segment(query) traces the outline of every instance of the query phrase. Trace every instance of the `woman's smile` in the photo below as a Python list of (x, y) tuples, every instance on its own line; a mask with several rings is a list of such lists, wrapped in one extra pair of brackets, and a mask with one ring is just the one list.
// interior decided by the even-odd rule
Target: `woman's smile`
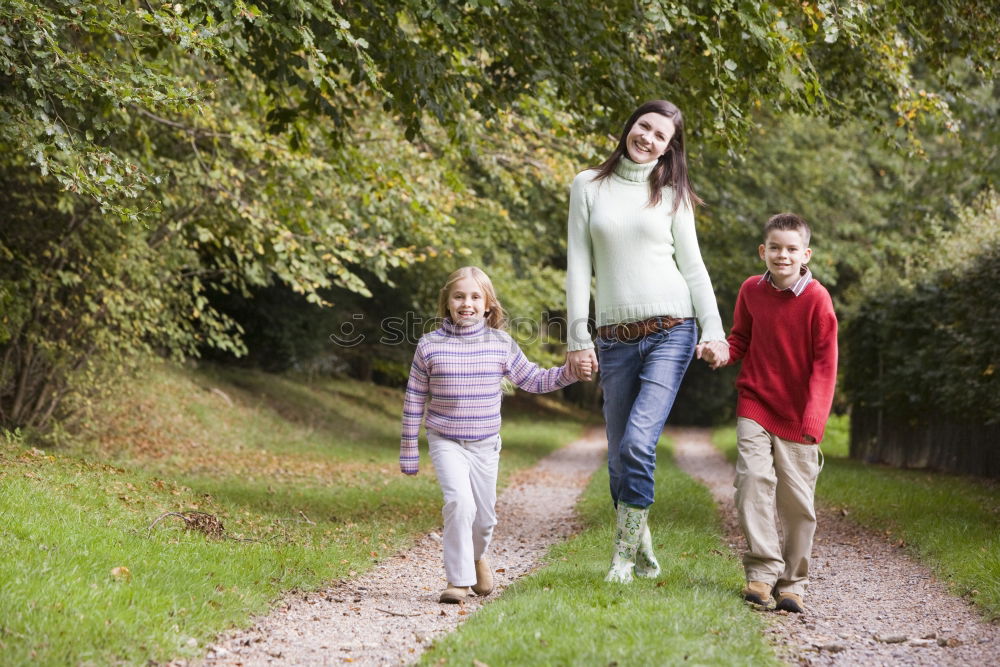
[(627, 136), (626, 145), (628, 156), (634, 163), (643, 164), (659, 159), (666, 152), (675, 132), (675, 125), (671, 119), (658, 113), (650, 112), (639, 117), (633, 125)]

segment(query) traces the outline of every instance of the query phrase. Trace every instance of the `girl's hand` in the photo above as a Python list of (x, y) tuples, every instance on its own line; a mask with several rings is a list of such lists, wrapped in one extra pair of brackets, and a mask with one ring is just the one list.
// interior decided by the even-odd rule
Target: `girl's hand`
[(574, 376), (583, 381), (592, 381), (594, 373), (598, 372), (598, 360), (596, 354), (592, 348), (592, 349), (571, 351), (567, 353), (567, 364)]

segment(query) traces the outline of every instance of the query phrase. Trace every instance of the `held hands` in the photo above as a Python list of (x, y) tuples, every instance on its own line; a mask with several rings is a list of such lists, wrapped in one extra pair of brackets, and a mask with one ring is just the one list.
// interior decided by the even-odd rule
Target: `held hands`
[(598, 370), (598, 362), (597, 357), (593, 349), (581, 350), (571, 351), (567, 353), (566, 365), (568, 366), (570, 371), (577, 379), (588, 382), (592, 380), (594, 375)]
[(714, 370), (719, 368), (727, 364), (729, 360), (729, 346), (725, 341), (715, 340), (701, 343), (696, 346), (696, 355), (698, 359), (704, 359), (710, 366)]

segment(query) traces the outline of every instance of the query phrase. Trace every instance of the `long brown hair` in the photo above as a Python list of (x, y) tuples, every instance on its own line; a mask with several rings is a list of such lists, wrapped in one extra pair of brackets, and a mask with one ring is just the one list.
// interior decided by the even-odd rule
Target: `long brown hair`
[(684, 144), (684, 123), (682, 114), (677, 106), (667, 100), (653, 100), (643, 104), (634, 111), (628, 120), (621, 134), (616, 148), (605, 162), (596, 167), (598, 173), (594, 180), (604, 180), (611, 176), (620, 160), (627, 155), (627, 138), (635, 122), (643, 115), (653, 112), (664, 116), (673, 122), (675, 130), (665, 153), (658, 159), (649, 179), (649, 206), (656, 206), (662, 200), (662, 188), (669, 186), (674, 190), (674, 196), (671, 214), (675, 214), (682, 202), (691, 208), (704, 202), (695, 192), (689, 180)]
[(438, 303), (438, 317), (443, 319), (449, 317), (448, 303), (452, 287), (460, 280), (467, 277), (474, 279), (482, 291), (485, 302), (484, 306), (486, 326), (496, 329), (503, 329), (506, 325), (505, 313), (497, 298), (493, 284), (487, 274), (477, 267), (473, 266), (466, 266), (456, 270), (449, 275), (444, 286), (440, 289)]

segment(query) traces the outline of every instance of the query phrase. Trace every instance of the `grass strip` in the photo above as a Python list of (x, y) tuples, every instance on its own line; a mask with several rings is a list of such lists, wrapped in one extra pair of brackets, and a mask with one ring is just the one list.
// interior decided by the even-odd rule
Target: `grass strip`
[(595, 474), (577, 507), (585, 527), (581, 534), (551, 549), (543, 569), (512, 584), (499, 599), (481, 609), (455, 632), (438, 641), (422, 658), (420, 664), (471, 664), (473, 660), (490, 665), (522, 664), (541, 665), (591, 664), (596, 665), (755, 665), (780, 664), (762, 637), (763, 619), (747, 608), (737, 594), (743, 582), (741, 567), (724, 543), (716, 507), (708, 491), (674, 466), (670, 446), (661, 440), (656, 475), (657, 500), (649, 517), (662, 572), (658, 580), (637, 580), (628, 586), (603, 583), (612, 552), (614, 512), (607, 493), (608, 479), (606, 468)]
[[(362, 573), (440, 523), (441, 496), (423, 446), (424, 469), (416, 479), (400, 475), (397, 464), (401, 392), (350, 381), (305, 382), (253, 372), (223, 371), (194, 372), (160, 366), (124, 395), (116, 411), (103, 415), (104, 431), (53, 449), (39, 449), (0, 433), (0, 563), (0, 664), (135, 664), (194, 656), (219, 632), (264, 611), (287, 590), (317, 588), (325, 582)], [(512, 401), (505, 419), (503, 478), (580, 435), (583, 423), (579, 415), (555, 404)], [(165, 517), (150, 531), (148, 526), (166, 512), (207, 512), (221, 520), (230, 539), (214, 539), (190, 529), (178, 517)]]
[[(849, 459), (849, 417), (836, 416), (831, 419), (823, 445), (825, 465), (817, 484), (817, 497), (821, 505), (846, 512), (848, 518), (885, 536), (887, 540), (901, 545), (949, 584), (953, 593), (970, 598), (991, 619), (1000, 618), (1000, 486), (990, 480), (919, 470), (898, 469), (882, 465), (872, 465)], [(735, 427), (715, 430), (713, 441), (733, 461), (736, 457)]]

